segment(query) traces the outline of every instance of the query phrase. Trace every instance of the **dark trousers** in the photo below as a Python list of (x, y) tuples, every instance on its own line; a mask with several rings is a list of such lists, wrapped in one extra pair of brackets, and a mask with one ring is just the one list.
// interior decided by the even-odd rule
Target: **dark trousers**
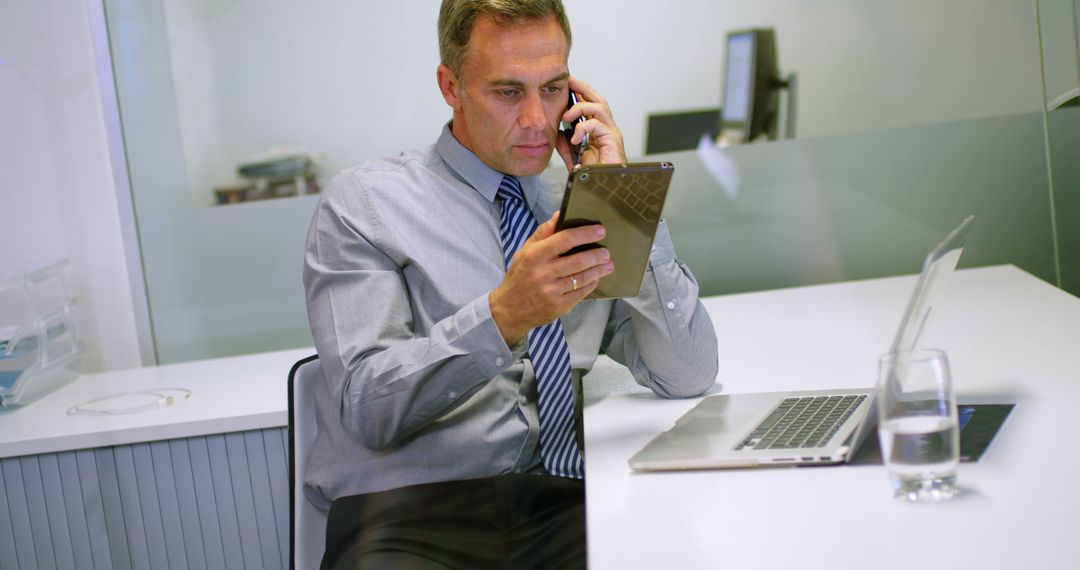
[(584, 482), (543, 475), (505, 475), (491, 478), (417, 485), (381, 492), (343, 497), (333, 502), (328, 516), (326, 549), (322, 569), (391, 569), (584, 569), (586, 565)]

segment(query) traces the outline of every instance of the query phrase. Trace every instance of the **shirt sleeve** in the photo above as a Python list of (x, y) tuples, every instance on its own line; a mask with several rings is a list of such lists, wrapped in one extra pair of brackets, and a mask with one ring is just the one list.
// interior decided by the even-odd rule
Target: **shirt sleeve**
[(714, 384), (718, 369), (718, 345), (711, 319), (698, 297), (699, 290), (697, 282), (686, 265), (677, 260), (666, 223), (661, 221), (641, 290), (636, 297), (616, 300), (605, 333), (605, 350), (610, 357), (628, 367), (637, 382), (664, 397), (672, 398), (691, 397), (702, 394)]
[(360, 439), (371, 450), (389, 449), (460, 405), (485, 384), (513, 362), (514, 355), (503, 340), (491, 316), (486, 294), (433, 325), (425, 337), (414, 334), (413, 308), (402, 268), (380, 248), (380, 225), (376, 209), (356, 172), (337, 176), (320, 201), (310, 226), (305, 255), (304, 282), (311, 330), (330, 389), (331, 402), (340, 406), (339, 414), (346, 432)]

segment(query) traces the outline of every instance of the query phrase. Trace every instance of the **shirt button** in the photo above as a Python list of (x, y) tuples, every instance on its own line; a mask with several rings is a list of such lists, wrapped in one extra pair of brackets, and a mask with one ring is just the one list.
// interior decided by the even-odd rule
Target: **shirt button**
[(676, 303), (672, 301), (669, 301), (666, 305), (666, 307), (670, 310), (672, 310), (676, 308)]
[(528, 404), (528, 398), (524, 395), (519, 395), (519, 403), (523, 406)]
[(498, 366), (502, 366), (506, 363), (503, 357), (497, 357), (495, 360), (495, 364)]
[(655, 252), (656, 247), (654, 244), (651, 248), (651, 252)]
[(458, 395), (459, 394), (455, 391), (453, 390), (446, 392), (446, 396), (450, 399), (456, 399)]

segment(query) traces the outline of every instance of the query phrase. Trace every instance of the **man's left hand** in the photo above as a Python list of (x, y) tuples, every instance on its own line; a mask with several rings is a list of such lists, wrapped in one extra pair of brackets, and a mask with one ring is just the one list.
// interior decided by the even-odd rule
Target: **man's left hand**
[[(597, 93), (591, 86), (571, 76), (568, 87), (579, 95), (578, 103), (564, 113), (562, 119), (571, 124), (584, 114), (586, 122), (576, 125), (571, 142), (576, 145), (580, 144), (587, 133), (589, 137), (588, 146), (581, 158), (581, 164), (620, 164), (626, 162), (622, 133), (615, 124), (611, 110), (606, 100)], [(574, 168), (572, 149), (563, 136), (557, 138), (556, 148), (570, 171)]]

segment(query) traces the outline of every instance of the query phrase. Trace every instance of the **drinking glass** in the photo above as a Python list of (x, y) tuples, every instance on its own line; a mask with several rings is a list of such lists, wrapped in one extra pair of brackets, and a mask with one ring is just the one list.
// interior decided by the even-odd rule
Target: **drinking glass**
[(942, 350), (923, 349), (911, 351), (902, 351), (883, 355), (879, 361), (878, 407), (880, 448), (892, 485), (895, 499), (911, 502), (925, 502), (949, 499), (956, 494), (956, 476), (959, 454), (959, 437), (957, 407), (947, 356)]

